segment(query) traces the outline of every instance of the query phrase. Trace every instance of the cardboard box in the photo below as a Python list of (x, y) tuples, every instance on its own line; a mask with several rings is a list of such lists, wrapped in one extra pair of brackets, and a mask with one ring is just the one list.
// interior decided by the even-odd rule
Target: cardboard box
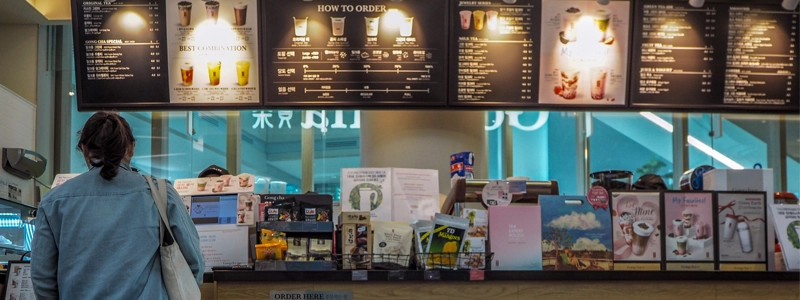
[(342, 212), (341, 216), (342, 232), (342, 263), (343, 269), (371, 269), (371, 250), (372, 236), (370, 222), (370, 212)]
[[(703, 182), (705, 190), (721, 191), (766, 191), (767, 205), (774, 204), (774, 174), (772, 169), (744, 169), (740, 170), (726, 169), (714, 169), (703, 174)], [(775, 244), (775, 231), (773, 222), (767, 222), (767, 258), (768, 260), (767, 265), (770, 272), (775, 270), (774, 248)]]

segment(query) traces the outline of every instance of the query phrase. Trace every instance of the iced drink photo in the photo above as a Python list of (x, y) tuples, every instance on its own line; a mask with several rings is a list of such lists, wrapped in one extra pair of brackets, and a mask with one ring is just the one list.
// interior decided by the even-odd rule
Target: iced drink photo
[(460, 11), (461, 28), (464, 30), (468, 30), (470, 27), (472, 15), (472, 11), (464, 10), (465, 11)]
[(575, 7), (571, 7), (562, 14), (563, 24), (563, 34), (564, 38), (570, 42), (577, 42), (577, 25), (582, 15), (581, 10)]
[(208, 181), (209, 180), (201, 180), (197, 182), (197, 191), (205, 191)]
[(220, 74), (221, 64), (220, 60), (215, 62), (208, 62), (207, 64), (209, 77), (209, 81), (210, 85), (214, 86), (219, 85), (220, 81)]
[(599, 42), (604, 42), (607, 38), (607, 31), (609, 26), (610, 20), (610, 12), (605, 9), (596, 9), (594, 15), (594, 23), (601, 34)]
[(178, 2), (178, 8), (180, 23), (181, 26), (189, 26), (191, 21), (191, 13), (192, 3), (188, 1), (182, 1)]
[(627, 245), (631, 245), (633, 240), (633, 224), (635, 219), (634, 215), (629, 213), (625, 212), (620, 215), (619, 220), (619, 224), (621, 229)]
[(379, 27), (379, 23), (380, 17), (365, 17), (366, 27), (366, 35), (370, 37), (373, 37), (378, 35)]
[(674, 220), (673, 221), (673, 233), (675, 237), (677, 237), (683, 235), (684, 235), (683, 221), (680, 219), (676, 219)]
[(250, 63), (251, 62), (242, 60), (243, 61), (237, 61), (235, 65), (236, 65), (237, 76), (238, 84), (241, 86), (245, 86), (248, 84), (249, 80), (250, 67)]
[(687, 246), (688, 238), (685, 236), (678, 236), (676, 239), (678, 256), (679, 255), (683, 255), (687, 253)]
[(646, 250), (650, 237), (654, 231), (654, 227), (646, 222), (641, 221), (633, 223), (633, 238), (632, 251), (634, 255), (642, 255)]
[(478, 30), (482, 30), (484, 26), (484, 21), (485, 11), (481, 10), (474, 10), (473, 13), (475, 25), (475, 29)]
[(345, 17), (331, 17), (332, 29), (332, 35), (335, 36), (342, 36), (344, 35), (344, 31)]
[(486, 12), (486, 25), (489, 31), (490, 30), (497, 30), (498, 20), (498, 12), (496, 11), (491, 10)]
[(561, 96), (565, 99), (575, 99), (577, 95), (577, 91), (578, 85), (577, 85), (579, 77), (579, 71), (561, 71)]
[(220, 6), (219, 2), (215, 1), (206, 1), (205, 4), (207, 16), (207, 18), (213, 22), (213, 24), (217, 24), (218, 19), (219, 7)]
[(412, 35), (413, 22), (414, 18), (412, 17), (408, 17), (410, 18), (405, 18), (401, 21), (399, 29), (400, 31), (400, 35), (403, 37), (408, 37)]
[(607, 70), (600, 68), (593, 68), (590, 73), (591, 87), (591, 98), (596, 100), (605, 99), (605, 92), (607, 76)]
[(213, 186), (212, 191), (213, 192), (217, 193), (218, 192), (222, 192), (224, 188), (224, 181), (220, 179), (215, 181)]
[(307, 27), (308, 19), (307, 17), (303, 18), (301, 18), (293, 17), (294, 21), (294, 25), (295, 36), (306, 36), (307, 32)]
[(183, 85), (187, 86), (191, 86), (193, 82), (193, 65), (189, 62), (185, 62), (185, 63), (181, 65), (180, 70), (181, 68), (181, 76)]
[(243, 175), (239, 175), (239, 186), (242, 187), (246, 187), (250, 184), (249, 183), (250, 176), (246, 174), (241, 174)]
[(247, 4), (243, 3), (244, 2), (239, 2), (234, 5), (234, 17), (235, 22), (234, 25), (238, 26), (242, 26), (246, 24), (247, 8)]

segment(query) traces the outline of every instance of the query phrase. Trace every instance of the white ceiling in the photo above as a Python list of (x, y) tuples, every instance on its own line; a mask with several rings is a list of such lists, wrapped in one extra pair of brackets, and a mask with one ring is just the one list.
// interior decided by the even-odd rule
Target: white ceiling
[(70, 0), (38, 0), (40, 2), (39, 9), (33, 6), (36, 0), (2, 0), (2, 5), (0, 5), (0, 24), (7, 25), (12, 25), (16, 24), (20, 25), (29, 24), (56, 25), (65, 25), (70, 23), (70, 14), (69, 10), (70, 4)]

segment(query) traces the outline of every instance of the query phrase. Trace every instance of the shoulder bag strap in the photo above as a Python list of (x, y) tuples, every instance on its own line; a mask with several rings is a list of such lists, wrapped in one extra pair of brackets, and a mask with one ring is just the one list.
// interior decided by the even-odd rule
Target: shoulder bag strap
[[(163, 188), (157, 188), (152, 179), (154, 178), (142, 175), (148, 183), (151, 189), (151, 194), (158, 209), (161, 218), (159, 235), (161, 244), (163, 246), (171, 244), (174, 242), (174, 235), (172, 234), (167, 215), (167, 191), (165, 179), (156, 179), (158, 186)], [(168, 243), (164, 243), (165, 237), (164, 233), (168, 233)]]

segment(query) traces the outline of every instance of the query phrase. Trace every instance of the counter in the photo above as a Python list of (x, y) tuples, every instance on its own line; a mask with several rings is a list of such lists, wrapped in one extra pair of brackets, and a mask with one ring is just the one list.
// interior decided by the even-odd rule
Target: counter
[[(582, 272), (522, 271), (484, 271), (484, 281), (470, 281), (470, 271), (438, 271), (439, 280), (430, 280), (425, 271), (366, 271), (366, 280), (354, 281), (353, 271), (308, 272), (302, 271), (260, 272), (252, 271), (225, 271), (214, 271), (216, 299), (269, 299), (270, 290), (303, 290), (352, 291), (355, 299), (533, 299), (538, 298), (583, 299), (600, 297), (618, 299), (671, 299), (689, 298), (693, 300), (706, 299), (760, 298), (773, 299), (800, 299), (800, 272), (719, 272), (641, 271)], [(364, 273), (356, 273), (356, 279)]]

